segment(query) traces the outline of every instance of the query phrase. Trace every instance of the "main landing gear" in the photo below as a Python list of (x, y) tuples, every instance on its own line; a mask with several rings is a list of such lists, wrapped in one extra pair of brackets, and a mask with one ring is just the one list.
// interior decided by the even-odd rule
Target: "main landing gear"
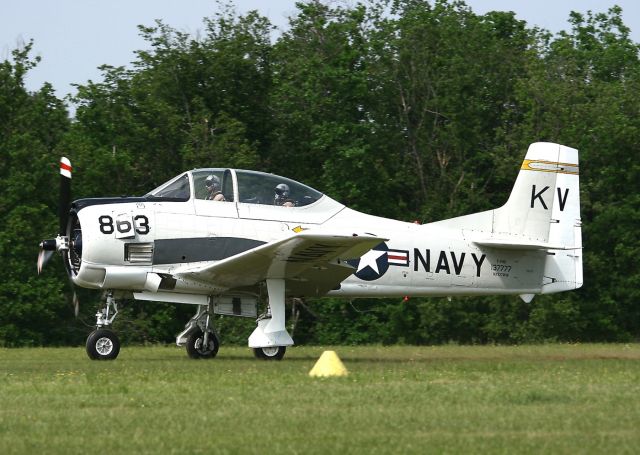
[(217, 355), (219, 348), (219, 340), (217, 335), (213, 326), (213, 302), (211, 301), (206, 305), (199, 305), (197, 312), (187, 323), (184, 331), (177, 336), (176, 343), (179, 346), (186, 345), (186, 352), (189, 357), (195, 359), (208, 359), (213, 358)]
[(286, 351), (286, 347), (294, 344), (293, 340), (286, 330), (285, 325), (285, 283), (283, 279), (267, 279), (266, 281), (269, 298), (269, 307), (267, 313), (258, 319), (256, 328), (249, 338), (248, 342), (249, 347), (253, 348), (255, 357), (264, 360), (281, 360), (284, 356)]
[[(286, 347), (294, 344), (285, 327), (285, 284), (283, 279), (266, 279), (269, 297), (269, 306), (267, 312), (257, 319), (257, 326), (249, 338), (248, 344), (253, 350), (255, 357), (262, 360), (281, 360), (285, 355)], [(214, 309), (216, 298), (210, 298), (206, 305), (199, 305), (196, 313), (187, 323), (184, 330), (176, 337), (176, 345), (185, 346), (188, 356), (195, 359), (208, 358), (214, 358), (217, 354), (219, 347), (219, 339), (213, 324)]]
[(90, 359), (95, 360), (112, 360), (118, 357), (120, 349), (120, 343), (119, 339), (115, 333), (106, 327), (112, 324), (118, 312), (117, 305), (112, 291), (109, 291), (106, 298), (105, 307), (96, 313), (96, 324), (97, 328), (88, 336), (86, 343), (86, 352)]

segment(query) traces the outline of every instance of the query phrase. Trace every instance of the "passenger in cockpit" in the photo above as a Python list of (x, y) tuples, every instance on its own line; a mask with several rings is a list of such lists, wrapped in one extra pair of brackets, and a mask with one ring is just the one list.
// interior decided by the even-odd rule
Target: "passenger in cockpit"
[(213, 175), (209, 175), (205, 180), (205, 185), (207, 189), (208, 194), (207, 195), (206, 200), (219, 201), (226, 201), (225, 197), (221, 191), (221, 185), (220, 180), (217, 176)]
[(292, 199), (290, 199), (290, 189), (288, 185), (283, 183), (279, 183), (275, 188), (275, 205), (279, 206), (288, 207), (294, 207), (296, 202)]

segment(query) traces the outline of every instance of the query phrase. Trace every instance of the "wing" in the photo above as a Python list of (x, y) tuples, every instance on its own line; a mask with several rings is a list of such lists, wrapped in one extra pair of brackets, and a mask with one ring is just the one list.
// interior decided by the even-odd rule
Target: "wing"
[(268, 278), (281, 278), (286, 280), (288, 292), (298, 295), (321, 295), (338, 286), (340, 282), (353, 273), (354, 269), (343, 260), (357, 258), (387, 239), (366, 235), (338, 235), (302, 232), (278, 241), (265, 244), (206, 266), (177, 271), (176, 276), (186, 279), (212, 284), (229, 289), (254, 285)]

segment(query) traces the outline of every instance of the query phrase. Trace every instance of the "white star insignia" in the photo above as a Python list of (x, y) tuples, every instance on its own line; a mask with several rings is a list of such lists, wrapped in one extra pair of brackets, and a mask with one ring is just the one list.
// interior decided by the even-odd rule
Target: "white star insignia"
[(376, 274), (380, 274), (377, 263), (377, 259), (386, 253), (386, 251), (376, 250), (370, 250), (361, 257), (356, 274), (368, 266), (374, 270)]

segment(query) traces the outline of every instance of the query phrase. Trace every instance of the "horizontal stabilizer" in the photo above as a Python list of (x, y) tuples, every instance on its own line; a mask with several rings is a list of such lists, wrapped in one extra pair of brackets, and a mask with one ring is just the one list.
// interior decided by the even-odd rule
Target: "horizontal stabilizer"
[(523, 250), (571, 250), (580, 249), (581, 247), (568, 246), (555, 244), (555, 245), (546, 242), (532, 241), (525, 241), (510, 239), (490, 238), (492, 239), (477, 240), (473, 241), (474, 244), (485, 247), (500, 249)]

